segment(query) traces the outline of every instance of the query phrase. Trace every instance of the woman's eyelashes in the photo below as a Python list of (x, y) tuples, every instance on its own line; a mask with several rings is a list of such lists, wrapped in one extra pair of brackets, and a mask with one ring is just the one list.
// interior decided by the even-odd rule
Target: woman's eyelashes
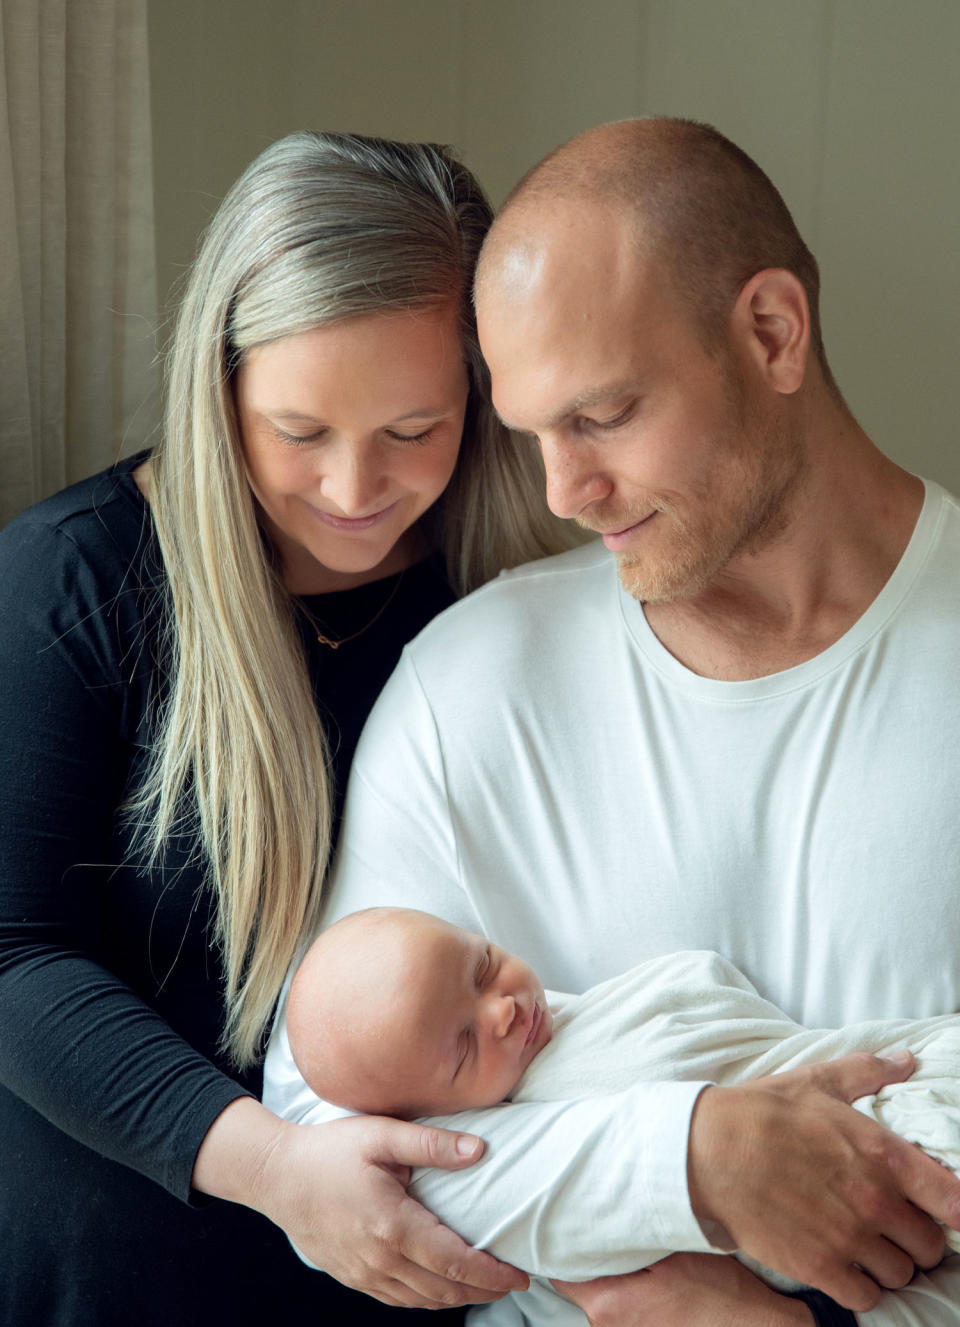
[(388, 436), (398, 442), (405, 444), (418, 445), (426, 442), (434, 431), (435, 425), (432, 425), (418, 433), (412, 434), (403, 434), (390, 429), (386, 430)]
[(270, 426), (272, 431), (279, 440), (289, 445), (299, 446), (320, 440), (327, 431), (324, 427), (307, 434), (296, 434), (283, 429), (278, 425), (271, 422)]
[[(305, 434), (299, 434), (283, 429), (278, 425), (271, 422), (271, 430), (278, 439), (286, 445), (299, 446), (321, 441), (330, 431), (324, 427)], [(385, 436), (393, 442), (405, 445), (420, 445), (426, 443), (434, 432), (435, 424), (415, 434), (406, 434), (390, 429), (384, 429)]]

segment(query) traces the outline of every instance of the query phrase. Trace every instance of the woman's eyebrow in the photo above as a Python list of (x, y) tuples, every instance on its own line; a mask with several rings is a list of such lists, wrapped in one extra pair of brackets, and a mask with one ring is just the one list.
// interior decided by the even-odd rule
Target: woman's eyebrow
[[(278, 407), (261, 406), (256, 408), (262, 413), (277, 419), (317, 424), (324, 423), (322, 419), (305, 412)], [(390, 423), (398, 423), (413, 419), (437, 417), (444, 415), (454, 408), (451, 403), (443, 405), (431, 405), (417, 408), (391, 419)]]
[(256, 407), (262, 413), (277, 419), (317, 424), (323, 423), (321, 419), (304, 412), (282, 408)]
[(441, 416), (454, 408), (450, 403), (442, 406), (426, 406), (406, 413), (400, 416), (395, 417), (391, 422), (403, 422), (411, 419)]

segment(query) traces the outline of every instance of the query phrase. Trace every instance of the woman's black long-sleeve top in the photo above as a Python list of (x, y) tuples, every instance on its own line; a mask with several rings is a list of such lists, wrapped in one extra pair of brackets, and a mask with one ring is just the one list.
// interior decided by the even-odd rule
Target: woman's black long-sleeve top
[[(279, 1230), (259, 1214), (233, 1204), (191, 1196), (190, 1179), (197, 1149), (215, 1117), (237, 1096), (261, 1091), (259, 1071), (238, 1075), (217, 1051), (224, 1015), (221, 974), (212, 936), (213, 907), (196, 841), (187, 834), (171, 845), (162, 870), (141, 870), (120, 808), (142, 779), (150, 749), (151, 705), (165, 683), (158, 621), (166, 585), (148, 508), (132, 478), (133, 458), (36, 506), (0, 534), (0, 1324), (102, 1327), (397, 1322), (397, 1314), (303, 1267)], [(338, 797), (363, 721), (406, 641), (454, 598), (434, 557), (389, 580), (303, 602), (328, 635), (343, 639), (365, 625), (392, 593), (388, 607), (366, 632), (336, 652), (318, 643), (304, 616), (302, 633), (319, 710), (331, 737)]]

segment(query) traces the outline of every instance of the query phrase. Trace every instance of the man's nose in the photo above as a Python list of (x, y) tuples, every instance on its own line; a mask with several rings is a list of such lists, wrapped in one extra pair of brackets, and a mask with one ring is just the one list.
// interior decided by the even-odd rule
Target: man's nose
[(575, 444), (556, 439), (541, 438), (541, 448), (546, 475), (546, 494), (548, 505), (556, 516), (567, 519), (576, 517), (592, 504), (608, 496), (612, 485), (597, 464), (592, 449), (588, 444)]

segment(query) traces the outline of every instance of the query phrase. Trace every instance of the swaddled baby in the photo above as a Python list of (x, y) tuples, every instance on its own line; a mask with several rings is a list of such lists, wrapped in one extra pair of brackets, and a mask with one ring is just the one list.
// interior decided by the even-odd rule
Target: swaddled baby
[[(856, 1103), (856, 1108), (916, 1143), (952, 1169), (960, 1169), (960, 1016), (859, 1023), (840, 1030), (805, 1030), (762, 997), (733, 965), (710, 951), (684, 951), (652, 959), (575, 997), (546, 991), (529, 965), (485, 938), (415, 910), (380, 908), (350, 915), (322, 934), (310, 947), (293, 980), (289, 996), (288, 1029), (292, 1054), (305, 1081), (321, 1098), (351, 1109), (406, 1118), (447, 1114), (504, 1101), (551, 1101), (618, 1092), (640, 1081), (680, 1079), (730, 1085), (860, 1050), (882, 1055), (903, 1047), (915, 1052), (919, 1065), (912, 1078)], [(519, 1297), (528, 1321), (583, 1323), (583, 1315), (540, 1281)], [(744, 1259), (778, 1289), (796, 1285)], [(960, 1249), (960, 1234), (947, 1231), (948, 1243)], [(670, 1252), (655, 1249), (638, 1267)]]

